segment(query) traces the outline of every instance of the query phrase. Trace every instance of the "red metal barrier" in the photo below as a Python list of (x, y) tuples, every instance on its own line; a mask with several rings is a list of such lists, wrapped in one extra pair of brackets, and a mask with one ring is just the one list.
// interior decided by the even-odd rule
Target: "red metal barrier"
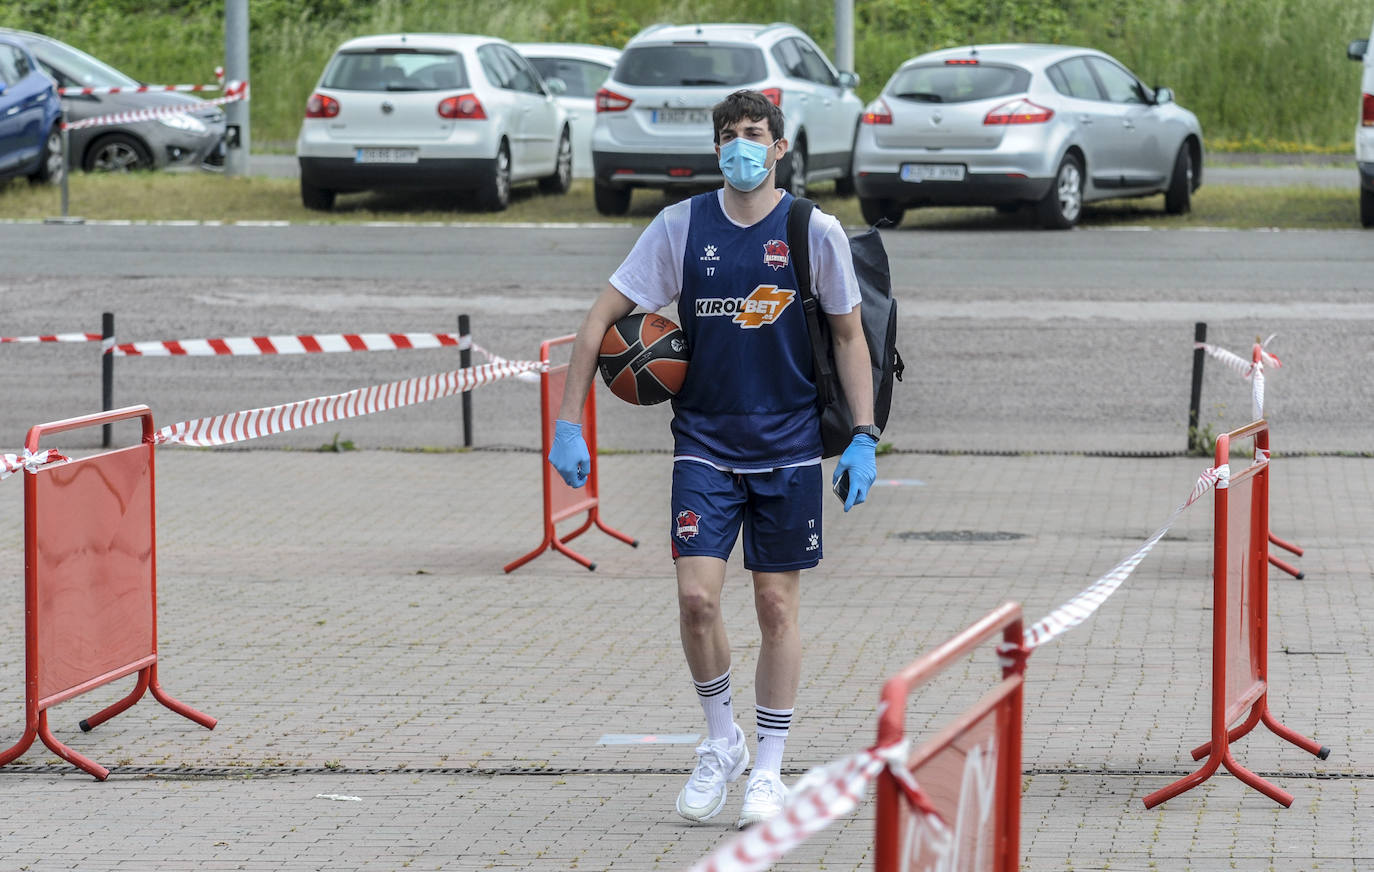
[(912, 869), (957, 869), (961, 872), (1014, 872), (1018, 869), (1024, 657), (1021, 606), (1010, 601), (889, 679), (883, 690), (877, 744), (880, 748), (902, 741), (907, 700), (913, 690), (1000, 632), (1004, 646), (1019, 652), (1003, 665), (1001, 682), (969, 709), (908, 755), (908, 767), (943, 818), (948, 831), (942, 835), (931, 828), (923, 815), (913, 814), (895, 777), (886, 768), (879, 777), (877, 791), (875, 869), (882, 872)]
[[(541, 376), (541, 419), (542, 449), (539, 460), (542, 474), (544, 536), (539, 546), (503, 567), (506, 574), (537, 557), (550, 547), (593, 571), (597, 565), (593, 562), (565, 545), (594, 525), (610, 535), (634, 547), (638, 546), (637, 540), (605, 524), (599, 517), (599, 488), (595, 404), (595, 385), (589, 390), (583, 412), (582, 433), (590, 455), (590, 473), (582, 488), (571, 488), (555, 472), (547, 459), (552, 446), (555, 422), (566, 378), (567, 364), (550, 366), (550, 349), (571, 343), (576, 336), (569, 335), (544, 341), (540, 348), (540, 360), (545, 366)], [(588, 514), (583, 524), (573, 531), (560, 537), (555, 524), (584, 511)]]
[[(1237, 778), (1288, 808), (1293, 796), (1240, 765), (1232, 755), (1230, 745), (1251, 731), (1261, 720), (1273, 733), (1324, 760), (1330, 750), (1282, 725), (1268, 709), (1268, 556), (1269, 446), (1267, 422), (1261, 420), (1216, 439), (1215, 465), (1229, 465), (1231, 442), (1253, 437), (1256, 461), (1240, 472), (1232, 471), (1227, 487), (1219, 484), (1215, 492), (1214, 593), (1211, 740), (1192, 751), (1193, 759), (1210, 758), (1198, 771), (1144, 798), (1145, 807), (1152, 808), (1202, 783), (1224, 765)], [(1249, 708), (1245, 722), (1228, 729)]]
[(0, 755), (0, 767), (20, 757), (38, 737), (58, 755), (103, 781), (110, 771), (56, 740), (48, 726), (47, 711), (51, 707), (137, 671), (137, 685), (129, 695), (79, 723), (87, 731), (134, 705), (149, 688), (158, 702), (211, 730), (218, 721), (168, 696), (157, 679), (155, 513), (152, 415), (146, 406), (137, 406), (35, 426), (29, 430), (25, 448), (37, 454), (42, 436), (136, 417), (142, 419), (142, 443), (25, 474), (25, 567), (26, 727), (20, 742)]

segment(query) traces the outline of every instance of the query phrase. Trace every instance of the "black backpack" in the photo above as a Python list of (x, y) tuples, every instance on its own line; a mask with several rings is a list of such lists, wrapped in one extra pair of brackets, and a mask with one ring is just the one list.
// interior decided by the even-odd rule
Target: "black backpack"
[[(868, 342), (873, 375), (875, 424), (883, 429), (889, 416), (894, 378), (901, 382), (905, 364), (896, 348), (897, 304), (892, 296), (889, 262), (877, 227), (870, 227), (867, 231), (850, 238), (850, 250), (861, 295), (863, 329)], [(821, 421), (823, 456), (828, 458), (842, 453), (852, 440), (853, 418), (835, 367), (830, 328), (811, 289), (809, 258), (809, 224), (814, 201), (798, 198), (792, 202), (788, 218), (788, 244), (811, 339)]]

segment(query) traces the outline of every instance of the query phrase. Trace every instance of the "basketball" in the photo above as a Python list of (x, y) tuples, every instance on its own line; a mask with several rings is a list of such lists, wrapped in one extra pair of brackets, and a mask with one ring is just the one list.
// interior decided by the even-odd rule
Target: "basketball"
[(686, 336), (676, 323), (660, 315), (637, 313), (622, 317), (607, 330), (600, 347), (599, 366), (602, 377), (612, 392), (621, 399), (634, 405), (653, 405), (670, 399), (681, 389), (686, 376), (689, 358)]

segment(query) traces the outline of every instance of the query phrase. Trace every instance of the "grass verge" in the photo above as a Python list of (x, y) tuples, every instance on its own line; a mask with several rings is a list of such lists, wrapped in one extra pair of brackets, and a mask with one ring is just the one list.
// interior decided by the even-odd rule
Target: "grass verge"
[[(510, 209), (502, 213), (480, 212), (468, 199), (452, 194), (419, 193), (411, 195), (362, 193), (339, 196), (334, 212), (313, 212), (302, 207), (296, 180), (287, 179), (171, 173), (104, 175), (73, 174), (69, 189), (69, 214), (92, 220), (173, 221), (283, 221), (299, 223), (432, 222), (442, 223), (558, 222), (610, 222), (644, 226), (668, 200), (656, 191), (635, 191), (629, 215), (609, 220), (595, 212), (590, 181), (578, 180), (566, 196), (540, 195), (532, 185), (516, 188)], [(1080, 224), (1086, 227), (1139, 226), (1173, 229), (1193, 227), (1351, 229), (1359, 227), (1358, 198), (1355, 191), (1312, 187), (1282, 188), (1206, 185), (1195, 194), (1192, 213), (1180, 217), (1163, 214), (1163, 196), (1105, 202), (1086, 207)], [(1036, 226), (1030, 209), (1005, 216), (989, 208), (908, 210), (902, 226), (933, 230), (1029, 229)], [(55, 187), (32, 186), (23, 180), (0, 185), (0, 219), (41, 220), (60, 215), (60, 191)], [(812, 192), (823, 208), (849, 226), (863, 225), (856, 198), (835, 198), (828, 183)]]

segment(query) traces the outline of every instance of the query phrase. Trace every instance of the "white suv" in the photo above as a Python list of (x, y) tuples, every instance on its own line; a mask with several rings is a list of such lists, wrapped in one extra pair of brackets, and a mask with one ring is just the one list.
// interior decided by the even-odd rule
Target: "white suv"
[(1349, 59), (1363, 61), (1362, 96), (1360, 122), (1356, 129), (1356, 156), (1360, 177), (1360, 210), (1361, 222), (1364, 227), (1374, 227), (1374, 32), (1366, 40), (1356, 40), (1349, 45), (1347, 52)]
[(838, 72), (811, 39), (795, 26), (778, 23), (768, 25), (744, 24), (655, 25), (633, 37), (596, 98), (597, 117), (592, 142), (595, 204), (599, 212), (608, 216), (627, 213), (633, 188), (699, 187), (723, 183), (713, 148), (711, 107), (741, 87), (761, 91), (783, 110), (789, 152), (779, 170), (779, 183), (796, 195), (804, 195), (807, 183), (834, 178), (840, 193), (851, 194), (850, 169), (855, 132), (862, 105), (854, 90), (859, 78), (852, 72)]

